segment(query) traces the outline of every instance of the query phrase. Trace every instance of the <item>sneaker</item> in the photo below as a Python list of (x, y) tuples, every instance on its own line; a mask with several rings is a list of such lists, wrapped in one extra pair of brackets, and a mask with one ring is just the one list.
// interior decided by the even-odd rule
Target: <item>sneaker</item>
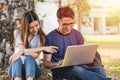
[(115, 78), (111, 78), (110, 80), (117, 80)]

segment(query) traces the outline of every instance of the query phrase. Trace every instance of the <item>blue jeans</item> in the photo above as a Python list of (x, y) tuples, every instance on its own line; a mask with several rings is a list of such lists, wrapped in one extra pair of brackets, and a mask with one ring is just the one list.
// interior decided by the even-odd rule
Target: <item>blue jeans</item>
[(52, 70), (53, 80), (61, 80), (65, 78), (65, 79), (69, 79), (68, 78), (70, 79), (81, 80), (110, 80), (110, 78), (106, 78), (106, 76), (103, 69), (101, 68), (96, 68), (92, 70), (94, 71), (92, 71), (81, 66), (74, 66), (70, 67), (64, 67), (60, 68), (50, 69)]
[[(22, 62), (21, 58), (20, 58), (14, 62), (15, 63), (10, 64), (8, 71), (8, 74), (11, 80), (13, 80), (15, 76), (16, 77), (21, 77), (21, 80), (24, 75), (26, 78), (30, 76), (34, 78), (34, 79), (39, 77), (41, 75), (41, 71), (40, 66), (36, 64), (35, 59), (31, 56), (26, 56), (26, 58), (24, 64), (22, 64)], [(26, 73), (23, 73), (24, 72)]]

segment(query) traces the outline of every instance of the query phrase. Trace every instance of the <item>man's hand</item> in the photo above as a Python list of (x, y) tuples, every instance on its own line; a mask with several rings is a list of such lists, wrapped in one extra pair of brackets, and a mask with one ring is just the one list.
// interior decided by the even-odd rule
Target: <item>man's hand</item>
[(62, 65), (63, 61), (64, 60), (60, 60), (58, 63), (58, 66)]

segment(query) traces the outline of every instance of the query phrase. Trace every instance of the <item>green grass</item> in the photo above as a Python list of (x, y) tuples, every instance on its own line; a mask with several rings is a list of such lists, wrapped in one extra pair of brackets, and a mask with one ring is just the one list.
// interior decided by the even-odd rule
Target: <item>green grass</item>
[(108, 56), (102, 55), (102, 59), (106, 73), (108, 77), (114, 77), (118, 80), (120, 80), (120, 59), (119, 58), (113, 59), (112, 57)]
[(91, 44), (95, 43), (99, 44), (98, 51), (100, 52), (101, 56), (105, 71), (106, 71), (106, 75), (109, 77), (114, 77), (118, 80), (120, 80), (120, 35), (85, 35), (84, 39), (85, 37), (85, 44)]
[(120, 35), (84, 35), (85, 41), (87, 43), (106, 43), (104, 44), (109, 43), (120, 43)]

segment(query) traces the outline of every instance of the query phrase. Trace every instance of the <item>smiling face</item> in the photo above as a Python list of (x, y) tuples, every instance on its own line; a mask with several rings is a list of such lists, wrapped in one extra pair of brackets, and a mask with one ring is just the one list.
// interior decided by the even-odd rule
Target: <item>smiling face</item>
[(36, 20), (37, 21), (32, 21), (29, 25), (29, 30), (30, 34), (34, 36), (37, 35), (40, 28), (39, 22)]
[(58, 30), (60, 33), (65, 35), (70, 33), (73, 28), (74, 22), (74, 20), (70, 17), (63, 17), (65, 18), (58, 19), (59, 26)]

